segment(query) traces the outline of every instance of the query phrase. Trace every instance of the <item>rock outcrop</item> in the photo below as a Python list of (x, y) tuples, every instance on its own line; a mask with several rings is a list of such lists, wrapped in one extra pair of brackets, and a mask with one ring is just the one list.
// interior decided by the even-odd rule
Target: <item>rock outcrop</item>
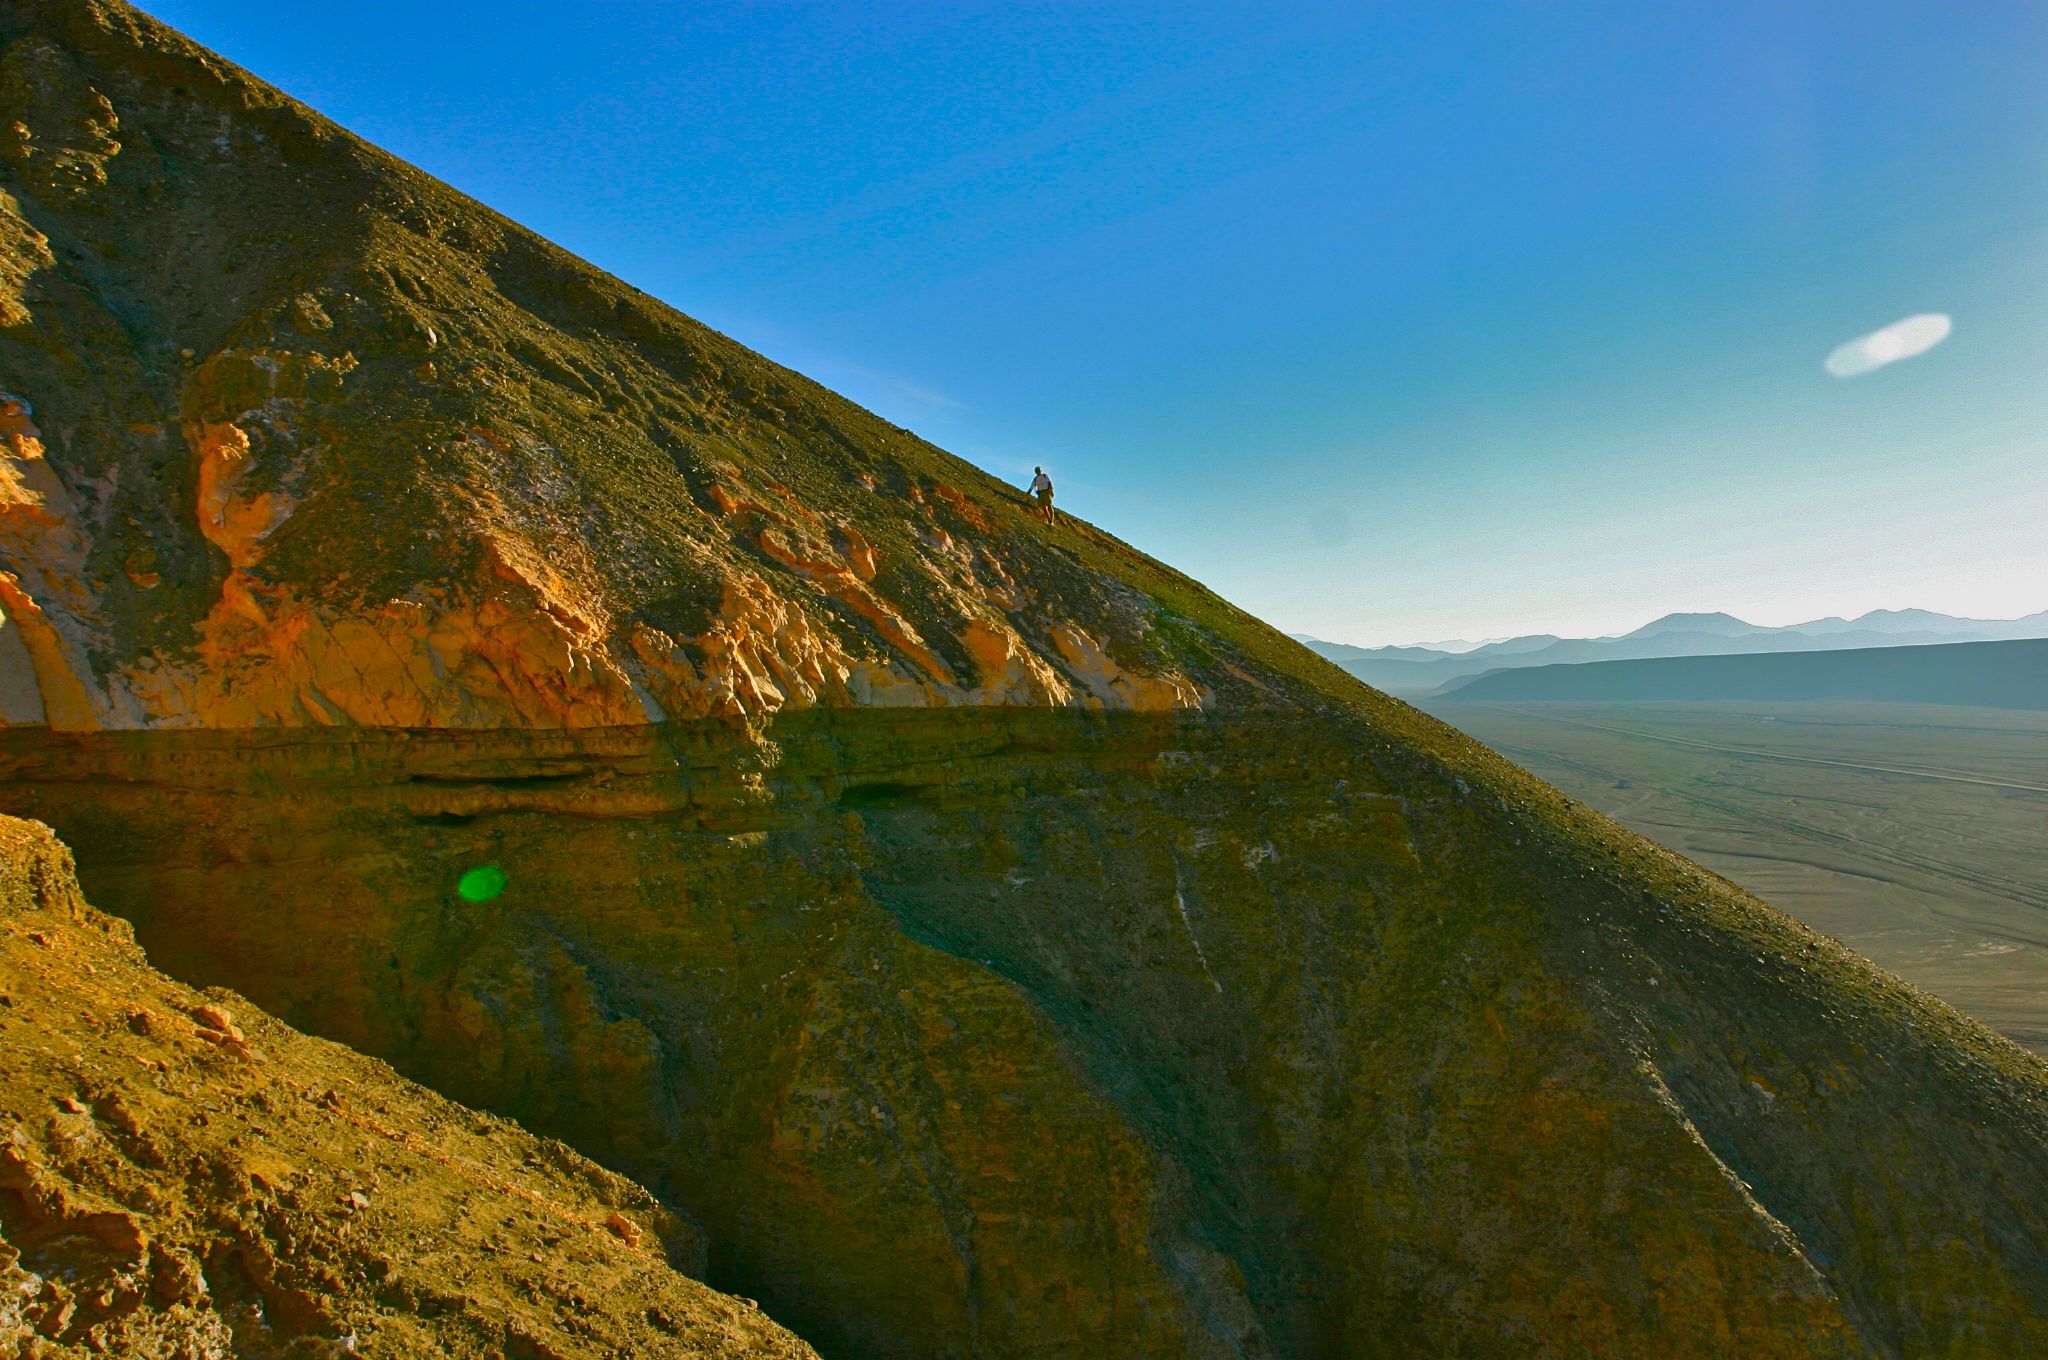
[(430, 1094), (373, 1060), (286, 1028), (230, 993), (198, 993), (153, 971), (122, 923), (85, 905), (66, 850), (43, 825), (0, 817), (0, 1245), (0, 1351), (14, 1357), (99, 1354), (166, 1357), (541, 1356), (814, 1356), (749, 1302), (718, 1294), (677, 1272), (670, 1259), (702, 1263), (703, 1235), (638, 1187), (558, 1145)]
[(0, 382), (9, 400), (0, 486), (0, 806), (58, 826), (94, 899), (130, 920), (158, 963), (579, 1149), (703, 1229), (707, 1284), (756, 1299), (828, 1354), (887, 1357), (2018, 1356), (2048, 1351), (2048, 1068), (1695, 867), (1629, 835), (1087, 525), (1038, 526), (1014, 491), (559, 252), (112, 0), (11, 0), (0, 23)]
[[(1149, 710), (1211, 703), (1226, 672), (1161, 640), (1190, 632), (1185, 618), (1126, 579), (1136, 555), (1094, 532), (1048, 544), (1014, 491), (551, 248), (117, 4), (36, 0), (0, 12), (0, 354), (0, 697), (0, 719), (68, 729), (327, 725), (594, 727), (822, 706), (1049, 705)], [(62, 431), (62, 467), (45, 460), (46, 429)]]

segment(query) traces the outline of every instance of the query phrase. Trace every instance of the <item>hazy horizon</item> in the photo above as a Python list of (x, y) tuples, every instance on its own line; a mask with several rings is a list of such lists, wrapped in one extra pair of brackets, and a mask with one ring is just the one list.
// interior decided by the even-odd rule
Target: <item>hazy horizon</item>
[(1312, 638), (1321, 642), (1367, 648), (1388, 647), (1426, 647), (1459, 652), (1520, 637), (1554, 635), (1562, 638), (1588, 640), (1625, 636), (1666, 617), (1683, 614), (1725, 614), (1760, 628), (1782, 628), (1834, 619), (1852, 621), (1873, 612), (1909, 612), (1917, 610), (1985, 623), (2011, 622), (2048, 611), (2048, 601), (2034, 608), (2024, 608), (2011, 615), (1968, 615), (1916, 605), (1881, 605), (1848, 613), (1837, 610), (1780, 619), (1753, 617), (1738, 610), (1707, 608), (1662, 610), (1607, 631), (1578, 633), (1547, 627), (1537, 627), (1518, 632), (1493, 634), (1463, 638), (1442, 637), (1363, 641), (1346, 637), (1332, 637), (1302, 629), (1287, 629), (1291, 636)]
[(2036, 392), (2048, 353), (2048, 7), (1755, 3), (1688, 12), (1600, 4), (1281, 7), (703, 5), (362, 4), (307, 9), (236, 0), (148, 0), (148, 8), (361, 133), (689, 313), (1016, 483), (1046, 464), (1066, 505), (1284, 629), (1340, 640), (1614, 634), (1671, 610), (1722, 610), (1759, 622), (1793, 622), (1899, 604), (1982, 618), (2026, 614), (2048, 569), (2048, 407)]

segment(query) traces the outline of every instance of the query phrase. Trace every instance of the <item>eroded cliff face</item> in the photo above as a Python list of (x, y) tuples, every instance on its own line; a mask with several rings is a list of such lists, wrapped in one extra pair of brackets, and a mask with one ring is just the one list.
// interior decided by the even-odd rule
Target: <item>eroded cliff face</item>
[(229, 992), (198, 993), (154, 971), (135, 946), (128, 926), (84, 904), (66, 850), (43, 825), (0, 816), (0, 1349), (20, 1357), (94, 1354), (212, 1360), (234, 1357), (451, 1357), (655, 1355), (816, 1357), (748, 1302), (719, 1295), (677, 1272), (668, 1256), (702, 1265), (703, 1235), (633, 1184), (514, 1126), (449, 1104), (356, 1053), (291, 1031)]
[(2048, 1082), (2038, 1061), (1342, 674), (1184, 578), (1078, 521), (1050, 531), (985, 475), (583, 265), (117, 3), (15, 0), (0, 9), (0, 809), (44, 817), (74, 843), (86, 885), (186, 981), (233, 986), (283, 1017), (632, 1174), (705, 1235), (708, 1273), (840, 1356), (2019, 1356), (2048, 1348)]
[(1195, 588), (1093, 531), (1039, 532), (1015, 491), (612, 280), (358, 141), (121, 6), (50, 0), (0, 14), (0, 718), (68, 729), (353, 724), (408, 727), (599, 726), (821, 706), (1029, 705), (1171, 710), (1213, 701), (1228, 646), (1204, 635), (1172, 597)]
[[(7, 741), (5, 800), (36, 805), (94, 850), (86, 877), (181, 974), (235, 980), (280, 1015), (374, 1053), (457, 1098), (509, 1112), (633, 1175), (706, 1227), (712, 1284), (756, 1297), (831, 1355), (1741, 1356), (2024, 1353), (2048, 1341), (2048, 1158), (2039, 1063), (1840, 949), (1533, 784), (1397, 742), (1353, 719), (1074, 716), (1045, 710), (791, 714), (755, 729), (686, 723), (579, 734), (131, 734)], [(502, 895), (470, 903), (457, 886), (483, 864), (506, 875)]]

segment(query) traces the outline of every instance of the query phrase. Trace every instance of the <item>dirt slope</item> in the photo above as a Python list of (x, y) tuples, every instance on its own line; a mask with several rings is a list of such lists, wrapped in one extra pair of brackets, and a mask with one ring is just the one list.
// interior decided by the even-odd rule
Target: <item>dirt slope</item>
[(718, 1294), (677, 1272), (666, 1257), (701, 1258), (702, 1236), (635, 1186), (560, 1146), (432, 1095), (375, 1061), (281, 1025), (230, 992), (197, 993), (151, 969), (124, 924), (84, 904), (65, 848), (39, 823), (0, 817), (0, 1351), (12, 1356), (99, 1354), (175, 1357), (473, 1356), (812, 1356), (812, 1351), (744, 1302)]

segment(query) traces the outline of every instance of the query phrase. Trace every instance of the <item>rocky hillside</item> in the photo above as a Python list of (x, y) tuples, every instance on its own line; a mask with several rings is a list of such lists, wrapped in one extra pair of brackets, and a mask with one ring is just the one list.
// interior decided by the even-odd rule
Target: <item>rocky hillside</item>
[(1232, 668), (1236, 650), (1203, 625), (1229, 613), (1197, 587), (1096, 533), (1039, 534), (1015, 491), (595, 270), (353, 137), (122, 6), (74, 0), (16, 1), (0, 11), (0, 354), (0, 611), (0, 690), (7, 718), (76, 730), (204, 725), (593, 726), (835, 705), (1031, 704), (1140, 709), (1190, 707), (1251, 683)]
[(286, 1028), (229, 992), (198, 993), (152, 970), (124, 924), (84, 905), (65, 849), (43, 825), (0, 817), (0, 1222), (0, 1351), (11, 1356), (100, 1354), (173, 1357), (395, 1357), (813, 1356), (748, 1302), (719, 1295), (677, 1272), (670, 1259), (702, 1262), (703, 1237), (641, 1189), (559, 1145), (439, 1099), (373, 1060)]
[(0, 378), (10, 403), (0, 504), (1, 807), (49, 820), (79, 849), (81, 879), (181, 980), (233, 987), (285, 1021), (379, 1057), (453, 1099), (517, 1118), (638, 1182), (706, 1235), (705, 1275), (838, 1357), (2000, 1356), (2048, 1349), (2048, 1068), (1697, 868), (1636, 839), (1087, 525), (1036, 526), (1010, 489), (558, 252), (121, 5), (78, 0), (0, 4)]

